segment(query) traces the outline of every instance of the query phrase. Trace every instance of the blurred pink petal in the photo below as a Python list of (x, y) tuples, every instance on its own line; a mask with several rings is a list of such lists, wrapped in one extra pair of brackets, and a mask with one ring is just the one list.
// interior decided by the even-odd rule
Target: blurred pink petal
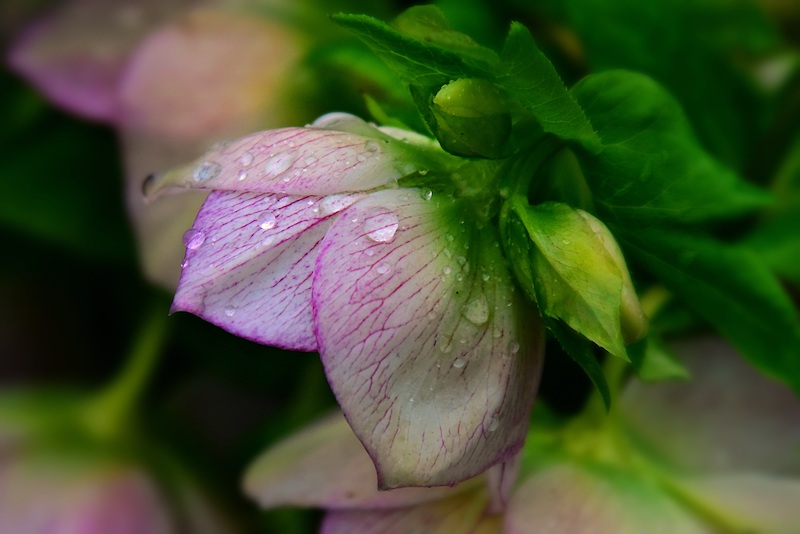
[(164, 497), (150, 478), (135, 469), (111, 466), (68, 465), (61, 462), (43, 460), (17, 459), (0, 465), (0, 532), (19, 534), (157, 534), (171, 534), (176, 532), (176, 527), (169, 515)]
[(11, 49), (9, 59), (11, 66), (27, 78), (55, 103), (75, 113), (97, 120), (114, 121), (119, 110), (118, 82), (132, 51), (141, 39), (154, 28), (190, 6), (199, 4), (201, 0), (111, 0), (76, 0), (65, 4), (46, 19), (40, 21), (23, 34)]
[(692, 381), (649, 384), (634, 381), (627, 386), (618, 404), (634, 433), (649, 442), (656, 451), (678, 467), (694, 473), (716, 471), (756, 471), (781, 475), (800, 475), (800, 401), (786, 386), (765, 377), (752, 368), (727, 344), (717, 338), (703, 338), (677, 343), (672, 347), (692, 374)]
[(594, 534), (679, 534), (710, 533), (704, 524), (679, 505), (653, 481), (636, 477), (604, 467), (580, 466), (569, 463), (556, 463), (528, 477), (515, 491), (506, 514), (504, 534), (584, 534), (590, 532)]
[(485, 514), (487, 498), (484, 493), (476, 489), (461, 492), (449, 498), (421, 504), (413, 507), (393, 510), (376, 510), (331, 511), (327, 513), (320, 530), (321, 534), (408, 534), (412, 533), (437, 534), (500, 534), (502, 530), (501, 519), (497, 516), (490, 516)]
[(339, 412), (311, 426), (279, 443), (260, 456), (248, 470), (244, 483), (246, 493), (264, 508), (280, 506), (315, 506), (338, 510), (360, 508), (379, 509), (403, 507), (444, 497), (477, 484), (478, 480), (455, 488), (404, 488), (388, 491), (378, 491), (375, 469), (368, 455)]

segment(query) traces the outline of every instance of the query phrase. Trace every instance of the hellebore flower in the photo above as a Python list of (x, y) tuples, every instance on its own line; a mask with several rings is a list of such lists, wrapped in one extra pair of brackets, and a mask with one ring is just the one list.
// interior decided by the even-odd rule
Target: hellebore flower
[[(206, 195), (196, 193), (162, 198), (148, 206), (141, 198), (141, 180), (155, 170), (172, 167), (199, 156), (215, 142), (264, 128), (292, 124), (309, 117), (298, 115), (290, 94), (291, 79), (307, 46), (307, 39), (279, 17), (250, 10), (230, 1), (201, 2), (197, 0), (156, 1), (152, 0), (118, 1), (76, 0), (65, 5), (21, 35), (9, 53), (9, 63), (55, 103), (76, 114), (113, 125), (119, 133), (124, 154), (128, 208), (138, 240), (145, 276), (172, 290), (178, 280), (182, 232), (190, 223)], [(268, 2), (276, 14), (287, 7), (280, 2)]]
[[(413, 493), (414, 500), (400, 491), (376, 492), (366, 457), (340, 420), (332, 419), (312, 427), (274, 446), (254, 462), (245, 478), (245, 492), (262, 506), (318, 506), (328, 510), (321, 527), (322, 533), (465, 532), (518, 534), (555, 532), (581, 534), (587, 532), (603, 534), (748, 532), (791, 533), (800, 525), (800, 455), (800, 403), (790, 390), (761, 376), (742, 361), (729, 346), (716, 339), (705, 338), (682, 342), (673, 346), (695, 377), (689, 382), (650, 384), (633, 381), (625, 387), (617, 409), (598, 425), (579, 418), (565, 425), (541, 425), (532, 431), (522, 455), (520, 472), (502, 515), (492, 515), (487, 507), (493, 488), (473, 479), (452, 488), (437, 488), (435, 493)], [(329, 459), (333, 452), (347, 460), (342, 465)]]
[(244, 338), (293, 350), (319, 351), (331, 386), (348, 421), (376, 464), (380, 487), (451, 485), (512, 457), (522, 446), (542, 364), (543, 330), (537, 313), (516, 293), (498, 241), (497, 229), (488, 223), (492, 213), (484, 189), (494, 186), (484, 162), (468, 161), (445, 154), (434, 141), (408, 131), (376, 128), (351, 115), (329, 113), (307, 128), (288, 128), (258, 133), (219, 147), (188, 167), (154, 178), (146, 187), (150, 193), (173, 186), (214, 189), (185, 238), (187, 251), (172, 310), (189, 311)]

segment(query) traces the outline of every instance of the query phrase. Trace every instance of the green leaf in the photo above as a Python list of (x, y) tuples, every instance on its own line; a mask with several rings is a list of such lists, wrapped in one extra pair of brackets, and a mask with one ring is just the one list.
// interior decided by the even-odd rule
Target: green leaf
[(633, 224), (645, 222), (696, 223), (740, 215), (768, 205), (774, 199), (770, 194), (748, 183), (707, 154), (697, 141), (680, 107), (666, 90), (645, 75), (623, 71), (611, 71), (588, 76), (573, 88), (573, 93), (593, 123), (603, 140), (604, 150), (598, 155), (578, 152), (587, 183), (594, 194), (595, 204), (602, 213), (618, 221)]
[[(333, 16), (333, 20), (352, 31), (361, 39), (406, 82), (424, 86), (440, 86), (455, 79), (475, 77), (486, 78), (491, 77), (491, 66), (487, 61), (474, 57), (481, 54), (464, 54), (465, 45), (458, 47), (456, 51), (442, 45), (441, 41), (427, 42), (401, 32), (380, 20), (364, 15), (339, 14)], [(456, 40), (451, 36), (450, 41)]]
[(600, 149), (600, 140), (584, 112), (567, 89), (550, 61), (537, 47), (529, 31), (519, 23), (513, 23), (508, 34), (501, 56), (502, 62), (495, 83), (519, 100), (523, 107), (535, 117), (545, 131), (562, 138), (576, 141), (582, 144), (592, 153)]
[(590, 71), (597, 72), (612, 69), (628, 69), (652, 76), (675, 96), (685, 110), (704, 147), (727, 164), (739, 170), (752, 152), (763, 124), (764, 100), (755, 89), (745, 58), (754, 58), (770, 50), (776, 50), (779, 42), (775, 24), (756, 1), (678, 0), (645, 2), (638, 0), (568, 0), (565, 4), (568, 14), (567, 24), (576, 34), (581, 43)]
[[(626, 286), (631, 284), (622, 257), (615, 257), (605, 243), (605, 238), (613, 239), (601, 223), (586, 213), (563, 204), (552, 202), (530, 207), (523, 198), (515, 198), (511, 217), (518, 217), (534, 246), (529, 250), (530, 276), (525, 269), (524, 277), (531, 276), (537, 304), (543, 316), (562, 320), (574, 330), (618, 357), (628, 360), (625, 346), (623, 321), (627, 311)], [(517, 257), (516, 261), (525, 261)]]
[(800, 284), (800, 229), (800, 202), (795, 202), (795, 204), (768, 219), (758, 227), (753, 233), (749, 234), (742, 244), (753, 251), (778, 276)]
[(757, 256), (745, 248), (726, 245), (705, 236), (656, 228), (638, 228), (634, 231), (614, 226), (614, 233), (626, 250), (690, 308), (712, 325), (737, 348), (749, 362), (766, 374), (783, 381), (800, 393), (800, 324), (793, 303), (774, 276)]
[(606, 409), (610, 409), (611, 401), (611, 394), (602, 367), (595, 356), (591, 342), (584, 337), (567, 326), (563, 322), (549, 318), (543, 315), (545, 325), (551, 332), (564, 350), (582, 368), (601, 395)]
[[(674, 356), (661, 341), (658, 337), (651, 335), (640, 342), (643, 346), (628, 350), (634, 367), (638, 377), (642, 380), (650, 382), (673, 379), (690, 379), (690, 372)], [(634, 357), (633, 353), (639, 353), (638, 357)]]

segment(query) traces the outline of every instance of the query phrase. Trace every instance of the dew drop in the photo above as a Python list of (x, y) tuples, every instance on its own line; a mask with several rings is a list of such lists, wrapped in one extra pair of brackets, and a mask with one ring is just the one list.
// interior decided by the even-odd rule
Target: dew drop
[(241, 170), (237, 175), (237, 179), (238, 181), (242, 181), (246, 179), (248, 174), (247, 171), (243, 170)]
[(520, 348), (520, 344), (516, 341), (512, 341), (509, 346), (509, 351), (513, 354), (515, 354), (519, 352)]
[(189, 262), (187, 258), (185, 258), (181, 261), (180, 266), (183, 270), (184, 269), (189, 265)]
[(562, 244), (567, 245), (568, 245), (572, 242), (570, 240), (564, 239), (562, 240)]
[[(272, 156), (265, 162), (264, 168), (264, 172), (270, 175), (275, 176), (282, 174), (291, 168), (297, 160), (297, 156), (289, 151), (284, 153), (279, 153)], [(288, 176), (283, 180), (288, 182)]]
[(499, 426), (499, 417), (498, 417), (494, 415), (492, 416), (491, 416), (488, 422), (486, 429), (489, 432), (493, 432), (497, 430)]
[(464, 359), (460, 358), (456, 358), (453, 362), (453, 367), (458, 368), (462, 368), (465, 364), (465, 363)]
[(398, 217), (394, 212), (381, 210), (380, 212), (366, 218), (364, 224), (364, 228), (368, 238), (379, 243), (389, 243), (393, 241), (399, 225)]
[(239, 163), (243, 166), (247, 167), (253, 164), (255, 157), (252, 151), (246, 151), (239, 159)]
[(269, 215), (260, 225), (260, 227), (264, 230), (269, 230), (275, 227), (276, 224), (276, 220), (274, 216)]
[(183, 243), (188, 250), (195, 250), (202, 246), (206, 239), (206, 235), (202, 231), (194, 229), (188, 229), (183, 235), (182, 239)]
[(368, 141), (365, 145), (365, 149), (367, 152), (371, 152), (373, 153), (378, 151), (379, 150), (379, 146), (377, 142), (373, 141)]
[(195, 167), (192, 175), (194, 180), (198, 182), (204, 182), (216, 178), (221, 172), (222, 168), (220, 164), (210, 161), (204, 161)]
[(274, 242), (276, 237), (272, 236), (268, 236), (261, 242), (261, 246), (266, 248), (271, 246)]
[(305, 165), (309, 166), (313, 164), (317, 161), (317, 158), (313, 156), (307, 156), (304, 160)]
[(433, 193), (430, 189), (424, 189), (420, 191), (420, 197), (424, 200), (428, 201), (432, 199)]
[(225, 316), (229, 317), (233, 317), (236, 313), (236, 309), (232, 306), (229, 305), (224, 308), (224, 312)]
[(357, 198), (355, 195), (339, 194), (337, 195), (331, 195), (322, 199), (319, 204), (320, 216), (326, 216), (339, 212), (351, 205)]
[(365, 154), (361, 154), (361, 153), (357, 155), (357, 161), (362, 162), (366, 161), (367, 157)]
[(451, 243), (454, 241), (454, 236), (451, 234), (447, 234), (446, 237), (447, 241)]
[(467, 303), (464, 309), (464, 316), (472, 323), (479, 326), (484, 324), (488, 321), (489, 315), (489, 307), (485, 296), (481, 295)]
[(482, 279), (484, 282), (488, 282), (491, 278), (489, 274), (485, 273), (482, 275)]
[(427, 175), (429, 171), (426, 169), (421, 169), (418, 171), (421, 176), (423, 176)]
[(365, 250), (364, 253), (366, 256), (370, 257), (374, 256), (375, 252), (372, 248), (369, 248)]
[(443, 273), (444, 275), (448, 275), (451, 274), (452, 270), (450, 266), (445, 266), (443, 269)]
[(376, 272), (379, 274), (383, 275), (388, 273), (391, 271), (391, 267), (388, 263), (384, 262), (382, 262), (376, 266)]

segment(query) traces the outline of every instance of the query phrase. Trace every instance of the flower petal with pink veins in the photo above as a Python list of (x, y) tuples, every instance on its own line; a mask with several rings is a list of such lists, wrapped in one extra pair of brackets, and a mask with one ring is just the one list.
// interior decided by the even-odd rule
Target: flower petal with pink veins
[(277, 444), (266, 452), (248, 469), (244, 482), (245, 492), (263, 508), (282, 506), (315, 506), (331, 509), (369, 508), (374, 509), (398, 508), (445, 497), (479, 484), (477, 479), (455, 488), (403, 488), (386, 491), (379, 491), (374, 467), (368, 455), (340, 413), (336, 413)]
[(320, 534), (403, 534), (414, 533), (437, 534), (465, 533), (476, 534), (502, 534), (502, 521), (500, 516), (485, 515), (486, 494), (476, 489), (457, 494), (452, 497), (408, 508), (389, 510), (369, 510), (335, 511), (327, 513), (320, 529)]
[(24, 33), (10, 50), (9, 63), (57, 104), (73, 112), (93, 119), (113, 121), (118, 110), (117, 86), (130, 54), (141, 38), (157, 26), (181, 11), (199, 3), (199, 0), (143, 0), (135, 1), (79, 0), (66, 3), (61, 9), (32, 27)]
[(730, 345), (719, 339), (708, 337), (676, 343), (672, 348), (691, 372), (692, 380), (688, 382), (665, 382), (650, 384), (633, 381), (624, 389), (619, 405), (632, 430), (678, 467), (696, 472), (755, 471), (780, 475), (800, 475), (800, 402), (789, 388), (763, 376), (745, 362)]
[(165, 189), (180, 187), (205, 189), (323, 196), (342, 193), (367, 191), (394, 184), (398, 179), (421, 170), (426, 157), (424, 150), (419, 147), (393, 138), (362, 122), (365, 129), (375, 133), (371, 136), (315, 127), (275, 129), (257, 133), (217, 147), (192, 164), (154, 177), (146, 183), (145, 192), (148, 196), (154, 196)]
[(331, 217), (354, 202), (359, 197), (342, 195), (323, 198), (227, 192), (212, 192), (200, 212), (193, 227), (184, 234), (186, 249), (182, 275), (173, 304), (173, 311), (188, 311), (234, 334), (257, 342), (294, 350), (313, 351), (317, 347), (312, 328), (311, 297), (312, 273), (319, 245), (331, 223)]
[(690, 515), (655, 484), (609, 468), (559, 464), (554, 464), (529, 477), (514, 492), (505, 517), (504, 534), (584, 534), (590, 532), (594, 534), (711, 534), (711, 530)]
[(314, 328), (328, 379), (353, 430), (365, 446), (376, 465), (380, 487), (451, 485), (471, 477), (510, 457), (522, 447), (541, 369), (543, 333), (537, 314), (517, 298), (493, 231), (459, 223), (463, 215), (457, 202), (446, 198), (424, 199), (416, 189), (398, 189), (373, 193), (344, 211), (325, 236), (316, 263), (313, 285)]

